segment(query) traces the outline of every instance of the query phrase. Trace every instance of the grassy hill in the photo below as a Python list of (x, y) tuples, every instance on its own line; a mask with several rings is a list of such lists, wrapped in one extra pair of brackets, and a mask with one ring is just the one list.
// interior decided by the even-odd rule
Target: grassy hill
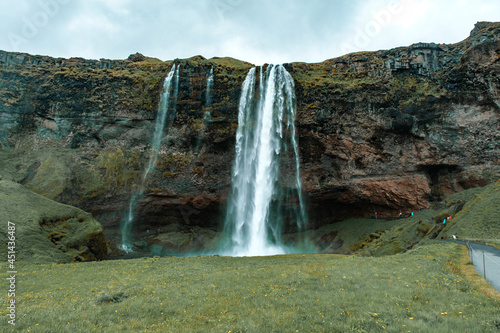
[(467, 195), (468, 199), (461, 210), (456, 214), (452, 221), (444, 230), (442, 236), (449, 237), (454, 234), (463, 239), (467, 239), (487, 243), (500, 248), (500, 179), (499, 181), (484, 188), (480, 191), (479, 189), (471, 190), (467, 192), (453, 195), (447, 198), (446, 202), (452, 204), (455, 202), (464, 202), (461, 196)]
[[(4, 180), (0, 180), (0, 248), (2, 253), (7, 254), (8, 238), (14, 236), (15, 248), (15, 256), (18, 261), (39, 262), (64, 262), (103, 259), (107, 253), (106, 239), (101, 225), (90, 214), (71, 206), (61, 204), (30, 191), (19, 184)], [(14, 226), (15, 230), (8, 229), (8, 225)]]

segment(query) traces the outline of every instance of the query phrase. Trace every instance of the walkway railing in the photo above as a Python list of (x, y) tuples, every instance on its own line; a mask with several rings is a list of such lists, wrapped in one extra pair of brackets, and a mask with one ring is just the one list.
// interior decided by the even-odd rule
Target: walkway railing
[(468, 240), (465, 243), (469, 251), (469, 257), (474, 266), (480, 275), (481, 275), (495, 288), (500, 291), (500, 250), (490, 246), (474, 243), (473, 243)]

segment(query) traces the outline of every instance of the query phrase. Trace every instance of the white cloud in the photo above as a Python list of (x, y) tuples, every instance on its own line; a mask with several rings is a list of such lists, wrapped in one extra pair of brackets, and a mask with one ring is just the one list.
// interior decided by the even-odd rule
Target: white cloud
[(397, 6), (397, 14), (393, 14), (390, 24), (403, 27), (403, 28), (407, 29), (413, 26), (418, 23), (423, 19), (425, 19), (425, 15), (433, 8), (436, 6), (429, 0), (402, 0)]

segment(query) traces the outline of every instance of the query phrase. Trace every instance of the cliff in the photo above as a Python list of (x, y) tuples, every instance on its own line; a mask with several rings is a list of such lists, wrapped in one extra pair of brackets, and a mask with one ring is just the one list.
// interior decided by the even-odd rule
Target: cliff
[[(408, 47), (376, 52), (351, 54), (317, 64), (290, 64), (291, 71), (298, 82), (299, 127), (304, 184), (317, 207), (328, 207), (323, 216), (338, 216), (339, 209), (350, 214), (378, 210), (385, 214), (393, 214), (398, 210), (406, 211), (427, 205), (428, 200), (436, 200), (462, 189), (484, 185), (499, 177), (499, 123), (500, 117), (499, 80), (500, 24), (479, 22), (466, 40), (452, 45), (420, 43)], [(319, 214), (320, 209), (311, 209)]]
[[(226, 198), (230, 190), (230, 181), (240, 89), (251, 64), (229, 58), (205, 59), (201, 56), (164, 62), (135, 53), (125, 60), (109, 60), (61, 59), (0, 51), (0, 147), (1, 175), (51, 199), (76, 206), (90, 212), (103, 224), (108, 238), (117, 240), (120, 222), (126, 216), (131, 195), (137, 193), (147, 159), (163, 80), (174, 62), (180, 66), (177, 106), (168, 116), (168, 126), (156, 169), (147, 179), (145, 195), (140, 199), (134, 229), (138, 236), (159, 228), (189, 234), (194, 228), (217, 229), (223, 219)], [(500, 168), (500, 113), (499, 80), (500, 23), (479, 22), (465, 41), (453, 45), (425, 43), (384, 51), (356, 53), (314, 64), (294, 63), (284, 65), (295, 80), (297, 100), (297, 120), (302, 178), (308, 207), (309, 227), (314, 228), (352, 216), (368, 216), (376, 211), (381, 216), (409, 212), (457, 191), (487, 184), (499, 178)], [(209, 104), (206, 99), (206, 81), (212, 67), (215, 76)]]

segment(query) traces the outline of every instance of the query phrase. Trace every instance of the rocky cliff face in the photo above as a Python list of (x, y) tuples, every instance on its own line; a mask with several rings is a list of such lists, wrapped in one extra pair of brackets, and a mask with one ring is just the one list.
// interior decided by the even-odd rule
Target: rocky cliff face
[[(225, 200), (230, 190), (230, 179), (241, 84), (252, 65), (229, 58), (205, 59), (201, 57), (164, 62), (135, 54), (124, 60), (59, 59), (0, 51), (0, 149), (0, 174), (52, 199), (79, 207), (93, 213), (105, 228), (108, 238), (117, 239), (120, 222), (126, 216), (130, 196), (138, 192), (147, 159), (163, 80), (174, 62), (180, 66), (177, 108), (168, 114), (168, 124), (156, 169), (145, 182), (146, 190), (140, 201), (134, 230), (139, 234), (160, 228), (174, 232), (187, 232), (199, 227), (217, 229), (223, 218)], [(479, 22), (464, 42), (451, 45), (425, 43), (384, 51), (352, 54), (315, 64), (299, 63), (286, 64), (286, 68), (295, 79), (298, 115), (297, 120), (303, 182), (308, 205), (310, 227), (316, 227), (351, 216), (369, 215), (376, 211), (381, 215), (394, 215), (424, 206), (430, 201), (462, 189), (486, 184), (498, 177), (500, 170), (500, 111), (499, 80), (500, 24)], [(215, 75), (210, 105), (206, 99), (206, 81), (212, 67)]]
[(338, 216), (339, 208), (350, 215), (356, 212), (380, 211), (384, 214), (393, 214), (398, 210), (406, 211), (427, 205), (428, 200), (436, 199), (461, 189), (485, 184), (498, 177), (500, 101), (498, 93), (500, 62), (499, 24), (482, 23), (478, 23), (468, 39), (455, 45), (415, 44), (409, 47), (377, 52), (352, 54), (318, 64), (291, 64), (291, 72), (299, 83), (298, 95), (300, 134), (304, 183), (313, 203), (320, 209), (312, 209), (312, 213), (321, 213), (321, 206), (326, 209), (322, 216)]

